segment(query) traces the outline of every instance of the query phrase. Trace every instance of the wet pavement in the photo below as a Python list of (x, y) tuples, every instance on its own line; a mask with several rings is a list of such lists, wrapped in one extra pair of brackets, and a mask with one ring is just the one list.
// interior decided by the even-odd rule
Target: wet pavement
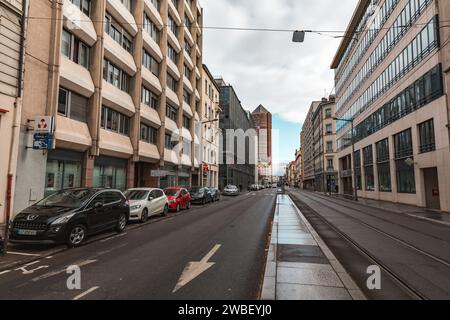
[(271, 244), (269, 250), (261, 299), (266, 300), (356, 300), (365, 299), (363, 294), (328, 248), (294, 204), (288, 195), (280, 194), (277, 198), (277, 205), (272, 230)]

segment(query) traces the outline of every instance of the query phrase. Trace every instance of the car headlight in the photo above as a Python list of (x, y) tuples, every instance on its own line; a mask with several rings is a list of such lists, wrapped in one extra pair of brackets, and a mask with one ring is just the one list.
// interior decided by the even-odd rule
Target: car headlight
[(69, 216), (64, 216), (57, 219), (50, 224), (52, 225), (59, 225), (67, 223), (73, 216), (74, 215), (67, 215)]
[(143, 206), (141, 205), (134, 205), (136, 206), (131, 206), (130, 210), (131, 208), (131, 211), (134, 211), (139, 209)]

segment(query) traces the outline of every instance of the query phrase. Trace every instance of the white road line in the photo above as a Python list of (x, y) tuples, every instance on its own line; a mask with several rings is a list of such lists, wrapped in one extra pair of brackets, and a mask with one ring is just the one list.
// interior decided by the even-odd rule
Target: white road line
[(41, 261), (37, 260), (39, 261), (36, 261), (26, 264), (23, 266), (16, 269), (14, 270), (17, 271), (18, 271), (29, 266), (39, 263)]
[[(67, 268), (66, 266), (66, 268), (56, 271), (50, 272), (34, 278), (30, 281), (36, 282), (40, 280), (46, 279), (50, 277), (58, 275), (62, 273), (66, 272)], [(72, 264), (80, 267), (85, 266), (96, 262), (99, 260), (87, 260), (80, 263), (78, 263)]]
[(126, 235), (127, 235), (127, 233), (123, 233), (118, 235), (112, 236), (111, 237), (101, 240), (99, 241), (103, 243), (105, 242), (118, 238), (122, 237)]
[(93, 292), (98, 289), (100, 288), (97, 286), (95, 287), (93, 287), (77, 296), (72, 299), (73, 300), (78, 300)]
[(12, 252), (8, 251), (7, 254), (17, 255), (30, 256), (40, 257), (42, 255), (38, 254), (23, 253), (21, 252)]

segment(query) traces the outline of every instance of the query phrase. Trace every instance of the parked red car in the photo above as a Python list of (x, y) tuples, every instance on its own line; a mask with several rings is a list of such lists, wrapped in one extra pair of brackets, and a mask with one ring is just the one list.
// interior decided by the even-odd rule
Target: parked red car
[(169, 187), (171, 188), (166, 188), (164, 191), (169, 201), (169, 208), (170, 210), (178, 212), (183, 209), (190, 209), (191, 203), (191, 197), (187, 189), (180, 187)]

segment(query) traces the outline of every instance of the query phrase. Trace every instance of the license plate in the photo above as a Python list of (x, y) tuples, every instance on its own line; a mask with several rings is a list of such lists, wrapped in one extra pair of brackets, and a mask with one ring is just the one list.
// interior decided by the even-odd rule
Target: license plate
[(37, 235), (37, 231), (33, 230), (19, 230), (16, 232), (20, 235), (30, 236), (34, 236)]

